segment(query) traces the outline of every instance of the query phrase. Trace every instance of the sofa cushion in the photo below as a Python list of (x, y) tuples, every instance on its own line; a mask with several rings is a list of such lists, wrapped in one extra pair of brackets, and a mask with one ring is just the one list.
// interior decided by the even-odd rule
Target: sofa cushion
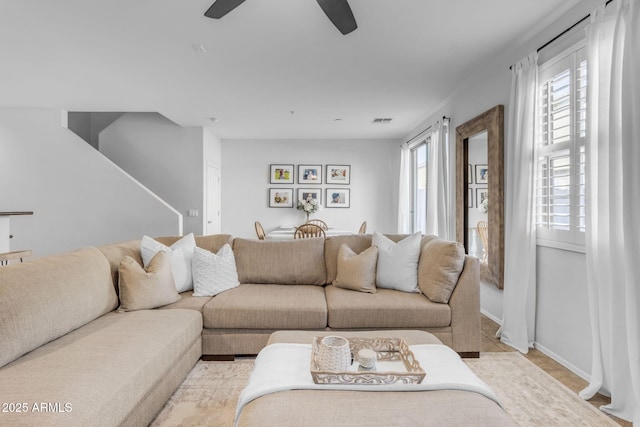
[(374, 246), (370, 247), (359, 254), (354, 253), (346, 244), (343, 244), (338, 253), (338, 261), (337, 276), (332, 285), (340, 288), (353, 290), (363, 292), (376, 293), (376, 269), (378, 254), (378, 248)]
[[(372, 246), (372, 234), (355, 234), (349, 235), (332, 236), (325, 239), (325, 256), (327, 276), (327, 284), (332, 284), (336, 277), (337, 271), (337, 255), (340, 247), (343, 243), (348, 245), (355, 253), (359, 253), (371, 246)], [(382, 234), (394, 242), (398, 242), (410, 235), (407, 234)], [(422, 237), (421, 247), (436, 236), (428, 235)]]
[[(175, 368), (194, 346), (201, 346), (202, 319), (200, 313), (192, 310), (145, 310), (125, 313), (111, 312), (66, 335), (37, 349), (3, 368), (0, 402), (48, 402), (71, 405), (69, 412), (0, 413), (0, 424), (14, 426), (119, 426), (139, 409), (140, 405), (165, 377), (170, 376)], [(192, 355), (191, 366), (195, 364), (201, 352), (199, 347), (197, 354)]]
[(464, 266), (465, 256), (464, 246), (461, 243), (439, 239), (431, 239), (422, 246), (421, 254), (418, 269), (418, 284), (423, 293), (433, 302), (443, 303), (447, 304)]
[(116, 308), (118, 301), (112, 282), (109, 263), (97, 248), (86, 248), (79, 251), (37, 259), (26, 263), (12, 265), (0, 268), (0, 367), (28, 352), (77, 328)]
[(124, 256), (129, 256), (138, 262), (141, 266), (143, 263), (140, 250), (140, 240), (132, 240), (125, 242), (99, 247), (98, 248), (108, 260), (112, 277), (112, 281), (117, 295), (118, 292), (118, 286), (119, 276), (118, 271), (120, 263)]
[(328, 327), (337, 329), (370, 328), (423, 328), (448, 326), (451, 322), (451, 310), (448, 304), (439, 304), (428, 300), (424, 295), (416, 293), (408, 293), (394, 290), (379, 288), (375, 294), (349, 291), (331, 285), (325, 287), (328, 312)]
[(150, 309), (176, 302), (181, 298), (176, 290), (171, 270), (170, 255), (163, 251), (159, 251), (151, 260), (146, 268), (139, 265), (133, 258), (126, 256), (122, 259), (119, 270), (119, 296), (120, 302), (119, 311), (131, 311), (145, 309)]
[(211, 299), (203, 308), (203, 315), (205, 328), (275, 329), (310, 329), (325, 328), (327, 323), (327, 308), (323, 287), (308, 285), (295, 286), (270, 284), (242, 284), (238, 287), (228, 290)]
[(147, 267), (153, 258), (158, 252), (163, 251), (169, 254), (171, 269), (174, 279), (176, 290), (182, 292), (193, 289), (192, 266), (193, 253), (196, 246), (194, 235), (190, 233), (177, 241), (170, 246), (165, 245), (146, 235), (142, 237), (141, 246), (141, 253), (144, 266)]
[[(196, 246), (214, 253), (218, 252), (224, 244), (232, 245), (233, 241), (233, 237), (228, 234), (213, 234), (215, 235), (195, 236)], [(155, 240), (167, 246), (170, 246), (182, 238), (182, 236), (163, 236), (161, 237), (156, 237)]]
[(371, 246), (372, 236), (365, 234), (355, 234), (351, 235), (332, 236), (325, 239), (324, 253), (326, 264), (327, 284), (332, 284), (337, 276), (337, 260), (340, 247), (345, 244), (358, 255), (360, 253)]
[(324, 285), (326, 281), (326, 273), (324, 255), (324, 239), (298, 239), (286, 241), (255, 240), (236, 238), (233, 244), (236, 264), (240, 283), (255, 283), (297, 285)]
[(216, 253), (198, 248), (195, 249), (192, 264), (192, 268), (194, 283), (194, 296), (214, 296), (221, 292), (238, 286), (239, 284), (236, 266), (233, 252), (230, 245), (226, 244)]
[[(111, 270), (112, 278), (116, 293), (118, 292), (118, 270), (120, 262), (125, 255), (131, 256), (134, 259), (141, 265), (143, 265), (141, 254), (141, 240), (132, 240), (130, 241), (104, 246), (97, 248), (102, 252), (109, 262)], [(217, 235), (195, 236), (196, 246), (216, 253), (225, 243), (232, 244), (233, 240), (232, 236), (227, 234), (215, 234)], [(162, 237), (156, 237), (155, 240), (169, 247), (183, 237), (181, 236), (164, 236)]]
[(376, 232), (373, 236), (372, 245), (378, 246), (379, 250), (376, 278), (376, 287), (399, 290), (405, 292), (420, 292), (417, 281), (418, 271), (418, 261), (420, 256), (421, 232), (414, 233), (397, 242)]

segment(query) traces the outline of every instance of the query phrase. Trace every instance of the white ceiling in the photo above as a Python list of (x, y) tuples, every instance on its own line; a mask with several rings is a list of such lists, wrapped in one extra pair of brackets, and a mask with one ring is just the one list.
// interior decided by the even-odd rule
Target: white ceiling
[[(477, 67), (545, 26), (579, 0), (349, 0), (359, 28), (343, 37), (325, 16), (315, 0), (248, 0), (221, 20), (211, 20), (203, 15), (214, 0), (0, 0), (0, 107), (43, 107), (79, 111), (157, 111), (184, 126), (210, 126), (220, 138), (402, 138), (423, 120)], [(373, 125), (372, 118), (394, 118), (390, 124)], [(197, 53), (193, 45), (203, 45), (207, 53)]]

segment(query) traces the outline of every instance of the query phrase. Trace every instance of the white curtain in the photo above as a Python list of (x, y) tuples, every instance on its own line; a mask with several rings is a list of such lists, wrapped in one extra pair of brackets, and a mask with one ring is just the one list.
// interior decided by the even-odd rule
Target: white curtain
[(602, 387), (611, 394), (611, 404), (601, 409), (640, 426), (640, 222), (638, 218), (640, 209), (640, 0), (616, 0), (607, 7), (603, 5), (591, 14), (591, 22), (587, 29), (588, 122), (587, 169), (587, 224), (586, 239), (587, 283), (589, 295), (593, 344), (591, 384), (579, 394), (584, 398), (590, 398)]
[(449, 188), (448, 141), (448, 120), (441, 125), (438, 121), (433, 127), (431, 137), (431, 141), (429, 145), (427, 181), (427, 203), (426, 226), (426, 234), (432, 234), (450, 240), (454, 237), (450, 235), (450, 224), (452, 221), (452, 212), (449, 211), (449, 206), (448, 202), (450, 197)]
[(535, 334), (536, 280), (536, 242), (534, 212), (534, 187), (535, 141), (534, 137), (537, 78), (537, 53), (533, 53), (512, 67), (512, 78), (506, 151), (505, 172), (505, 265), (503, 311), (503, 323), (501, 329), (501, 341), (524, 353), (533, 345)]
[(403, 234), (411, 233), (411, 197), (410, 193), (411, 187), (411, 152), (408, 144), (403, 144), (401, 147), (400, 172), (398, 198), (398, 221), (397, 232)]

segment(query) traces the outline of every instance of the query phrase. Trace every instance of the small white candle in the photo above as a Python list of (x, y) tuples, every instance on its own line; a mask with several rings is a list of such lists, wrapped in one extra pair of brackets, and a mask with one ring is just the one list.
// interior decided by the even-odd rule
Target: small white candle
[(361, 349), (358, 353), (358, 359), (361, 366), (365, 368), (374, 368), (377, 360), (377, 354), (375, 351), (368, 349)]

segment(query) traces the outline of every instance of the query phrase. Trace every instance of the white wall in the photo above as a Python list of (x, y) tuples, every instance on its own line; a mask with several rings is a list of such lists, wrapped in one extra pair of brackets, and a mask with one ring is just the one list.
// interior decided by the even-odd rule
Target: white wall
[[(181, 127), (157, 113), (126, 113), (100, 133), (99, 148), (101, 152), (182, 214), (184, 219), (184, 233), (203, 234), (204, 199), (203, 136), (203, 128), (191, 127)], [(198, 210), (199, 216), (190, 218), (186, 213), (191, 209)]]
[[(585, 258), (583, 254), (548, 248), (539, 247), (537, 293), (536, 345), (569, 368), (584, 376), (591, 370), (591, 344), (585, 272)], [(587, 15), (602, 2), (594, 0), (583, 0), (546, 28), (521, 40), (516, 40), (498, 57), (487, 58), (485, 64), (476, 68), (476, 75), (466, 82), (461, 82), (459, 90), (451, 95), (450, 99), (414, 128), (407, 138), (415, 134), (444, 115), (451, 117), (452, 129), (499, 103), (505, 105), (505, 135), (508, 135), (509, 96), (511, 80), (510, 66), (541, 46)], [(483, 312), (495, 319), (502, 319), (502, 292), (489, 284), (481, 283), (481, 307)], [(505, 151), (514, 142), (505, 140)], [(509, 183), (505, 181), (505, 191), (509, 192)]]
[[(322, 208), (311, 217), (320, 218), (337, 227), (356, 231), (365, 219), (368, 224), (367, 232), (395, 232), (397, 225), (397, 195), (399, 168), (400, 141), (390, 140), (222, 140), (222, 156), (224, 163), (222, 174), (222, 231), (240, 237), (255, 238), (254, 221), (260, 221), (267, 232), (283, 224), (297, 225), (305, 221), (305, 215), (294, 208), (268, 208), (268, 189), (272, 187), (291, 188), (322, 188)], [(326, 195), (324, 188), (338, 186), (326, 184), (315, 186), (296, 183), (291, 185), (269, 184), (269, 164), (296, 164), (303, 164), (351, 164), (351, 198), (350, 209), (324, 207)]]
[(586, 254), (538, 246), (537, 251), (537, 271), (536, 347), (551, 356), (583, 377), (587, 377), (591, 369), (591, 334), (589, 312), (589, 304), (586, 286)]
[(63, 111), (48, 109), (0, 109), (0, 182), (4, 183), (0, 198), (0, 211), (35, 211), (33, 216), (11, 218), (11, 231), (16, 237), (10, 242), (13, 250), (31, 249), (36, 257), (67, 251), (90, 245), (100, 245), (138, 238), (144, 234), (155, 235), (176, 234), (180, 232), (181, 216), (146, 190), (74, 133), (62, 126)]

